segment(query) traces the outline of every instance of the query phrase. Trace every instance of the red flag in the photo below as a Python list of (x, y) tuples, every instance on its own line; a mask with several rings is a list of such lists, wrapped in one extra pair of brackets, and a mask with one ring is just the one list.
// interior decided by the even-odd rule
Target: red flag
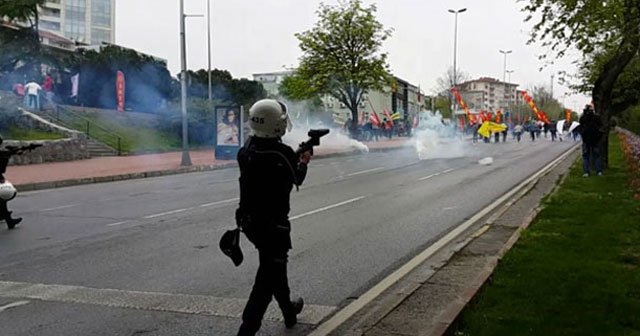
[(117, 71), (116, 85), (117, 107), (117, 111), (119, 112), (123, 112), (124, 110), (125, 98), (125, 80), (124, 73), (121, 71)]
[(381, 122), (381, 121), (379, 117), (375, 111), (372, 111), (369, 116), (369, 120), (372, 124), (376, 126), (380, 126)]
[(383, 111), (383, 115), (387, 118), (388, 121), (392, 122), (392, 118), (390, 114), (387, 110), (386, 107)]
[(465, 122), (464, 123), (464, 118), (465, 117), (461, 116), (459, 118), (459, 126), (460, 130), (464, 130), (464, 126)]
[(414, 116), (413, 120), (413, 124), (412, 126), (413, 128), (417, 128), (419, 124), (419, 112), (417, 112)]
[(370, 115), (369, 114), (369, 119), (372, 123), (372, 124), (376, 126), (380, 126), (381, 125), (381, 121), (374, 108), (373, 105), (370, 100), (368, 96), (367, 98), (367, 102), (368, 101), (372, 111)]

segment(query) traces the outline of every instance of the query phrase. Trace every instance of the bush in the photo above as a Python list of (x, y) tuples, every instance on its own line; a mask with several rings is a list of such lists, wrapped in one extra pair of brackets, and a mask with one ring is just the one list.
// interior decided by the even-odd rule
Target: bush
[(629, 130), (637, 134), (640, 134), (640, 105), (627, 109), (625, 112), (624, 111), (618, 121), (620, 126)]

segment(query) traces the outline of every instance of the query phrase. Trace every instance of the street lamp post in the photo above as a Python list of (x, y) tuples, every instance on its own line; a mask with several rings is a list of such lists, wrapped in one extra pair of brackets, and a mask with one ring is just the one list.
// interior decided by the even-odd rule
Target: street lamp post
[[(508, 92), (507, 91), (506, 74), (507, 55), (513, 52), (512, 51), (512, 50), (500, 50), (498, 51), (504, 55), (503, 80), (504, 86), (504, 93)], [(504, 95), (502, 101), (504, 102)]]
[[(509, 113), (512, 113), (512, 96), (511, 87), (509, 87), (508, 94), (509, 96), (508, 101)], [(506, 70), (506, 72), (508, 75), (508, 80), (509, 86), (511, 83), (511, 73), (515, 72), (513, 71), (515, 70)]]
[(507, 70), (506, 72), (508, 76), (508, 81), (510, 84), (511, 80), (511, 73), (515, 72), (513, 71), (515, 70)]
[(211, 14), (210, 9), (210, 0), (207, 0), (207, 28), (208, 50), (208, 95), (209, 103), (213, 102), (212, 101), (212, 85), (211, 64), (211, 33), (210, 22), (211, 22), (210, 18)]
[[(450, 9), (447, 11), (455, 15), (454, 26), (454, 40), (453, 63), (453, 87), (456, 87), (457, 83), (457, 75), (456, 71), (457, 63), (457, 30), (458, 14), (466, 11), (466, 8), (456, 10)], [(452, 97), (452, 110), (451, 115), (452, 121), (454, 116), (455, 98), (450, 94)]]
[(180, 28), (181, 50), (181, 100), (182, 122), (182, 133), (183, 147), (181, 165), (184, 166), (191, 166), (192, 164), (189, 152), (188, 137), (187, 112), (186, 104), (187, 102), (187, 88), (186, 55), (185, 25), (184, 0), (180, 0)]

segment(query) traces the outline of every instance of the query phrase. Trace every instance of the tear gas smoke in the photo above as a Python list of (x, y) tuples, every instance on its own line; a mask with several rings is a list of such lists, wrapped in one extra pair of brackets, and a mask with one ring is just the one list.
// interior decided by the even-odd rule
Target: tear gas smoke
[(420, 160), (439, 158), (448, 158), (461, 157), (465, 155), (463, 140), (457, 136), (453, 127), (455, 126), (444, 124), (440, 112), (431, 113), (427, 112), (422, 114), (419, 126), (415, 132), (415, 147)]
[(369, 152), (369, 148), (361, 142), (352, 139), (344, 133), (344, 129), (336, 128), (332, 122), (332, 115), (321, 110), (311, 111), (312, 104), (306, 101), (294, 102), (279, 98), (280, 101), (284, 102), (287, 106), (289, 116), (293, 124), (293, 129), (285, 134), (282, 141), (296, 149), (301, 142), (309, 140), (307, 133), (309, 129), (328, 128), (332, 131), (326, 136), (321, 138), (321, 144), (317, 149), (317, 153), (329, 152), (343, 152), (356, 150), (362, 152)]
[[(326, 136), (321, 138), (321, 145), (315, 149), (317, 153), (330, 152), (343, 152), (356, 150), (362, 152), (369, 152), (368, 147), (361, 142), (354, 140), (343, 134), (341, 129), (331, 128), (331, 132)], [(292, 130), (286, 133), (282, 138), (283, 142), (296, 149), (301, 142), (305, 141), (309, 138), (307, 134), (309, 129), (304, 125), (294, 124)], [(325, 125), (314, 125), (309, 128), (327, 128)]]

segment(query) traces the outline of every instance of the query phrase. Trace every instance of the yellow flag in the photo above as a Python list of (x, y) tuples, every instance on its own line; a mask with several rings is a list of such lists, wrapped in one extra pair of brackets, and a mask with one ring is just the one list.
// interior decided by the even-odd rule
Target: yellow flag
[(505, 124), (500, 124), (488, 121), (485, 121), (478, 130), (478, 134), (482, 135), (484, 137), (490, 137), (491, 134), (496, 133), (503, 132), (507, 128)]

